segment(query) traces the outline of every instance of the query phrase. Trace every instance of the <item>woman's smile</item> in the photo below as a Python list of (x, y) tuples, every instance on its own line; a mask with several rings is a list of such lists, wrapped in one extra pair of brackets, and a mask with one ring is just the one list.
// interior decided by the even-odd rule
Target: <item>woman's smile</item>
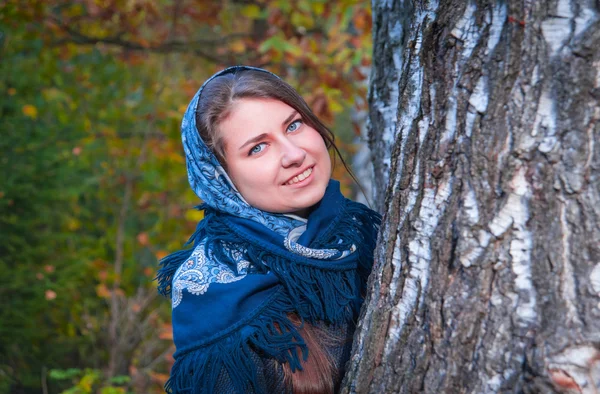
[(312, 173), (313, 169), (313, 165), (304, 171), (292, 177), (289, 181), (285, 182), (285, 184), (290, 186), (293, 185), (299, 184), (304, 185), (311, 181), (310, 180), (309, 178)]

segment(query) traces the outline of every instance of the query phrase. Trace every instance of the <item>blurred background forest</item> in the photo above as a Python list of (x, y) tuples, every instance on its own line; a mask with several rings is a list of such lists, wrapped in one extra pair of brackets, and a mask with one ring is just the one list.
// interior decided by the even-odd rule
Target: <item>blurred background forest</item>
[[(178, 128), (185, 107), (201, 83), (214, 72), (228, 65), (246, 64), (264, 67), (278, 74), (298, 89), (315, 111), (335, 131), (348, 158), (354, 153), (360, 128), (356, 115), (365, 112), (366, 81), (371, 59), (371, 13), (368, 2), (336, 0), (245, 0), (213, 1), (169, 0), (51, 0), (0, 2), (0, 169), (3, 177), (0, 186), (0, 393), (159, 393), (168, 375), (173, 355), (169, 301), (157, 295), (154, 279), (160, 257), (180, 249), (202, 216), (194, 207), (200, 202), (188, 187)], [(345, 194), (352, 194), (351, 181), (338, 164), (334, 175), (342, 180)]]

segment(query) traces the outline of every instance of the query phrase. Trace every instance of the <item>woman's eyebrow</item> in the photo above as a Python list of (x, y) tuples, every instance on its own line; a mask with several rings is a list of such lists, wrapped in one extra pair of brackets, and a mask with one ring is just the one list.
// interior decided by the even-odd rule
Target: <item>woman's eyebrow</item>
[(282, 124), (283, 127), (287, 126), (287, 125), (298, 113), (298, 111), (294, 110), (290, 115), (290, 116), (283, 121)]
[[(259, 135), (252, 138), (248, 140), (241, 146), (240, 146), (239, 150), (241, 150), (246, 146), (250, 144), (255, 143), (263, 139), (269, 135), (267, 133), (263, 133)], [(299, 112), (295, 110), (282, 122), (282, 126), (285, 127), (298, 113)]]
[(267, 137), (268, 135), (267, 133), (263, 133), (250, 139), (245, 142), (239, 149), (240, 150), (241, 150), (246, 146), (253, 143), (257, 142)]

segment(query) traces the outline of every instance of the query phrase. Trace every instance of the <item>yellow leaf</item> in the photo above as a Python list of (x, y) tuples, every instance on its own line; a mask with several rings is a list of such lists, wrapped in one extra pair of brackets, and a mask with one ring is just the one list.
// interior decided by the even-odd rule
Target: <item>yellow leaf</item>
[(246, 49), (246, 47), (242, 40), (237, 40), (233, 42), (230, 47), (233, 52), (236, 53), (241, 53), (245, 51)]
[(22, 111), (24, 115), (33, 119), (36, 119), (38, 114), (37, 108), (34, 106), (29, 104), (22, 106)]
[(204, 215), (203, 211), (193, 210), (187, 210), (185, 214), (185, 218), (190, 221), (197, 222), (203, 219)]
[(74, 218), (70, 218), (67, 222), (67, 226), (70, 231), (74, 231), (78, 230), (81, 226), (81, 222)]
[(90, 119), (86, 118), (85, 117), (83, 122), (84, 124), (84, 129), (87, 131), (91, 130), (91, 123)]
[(330, 100), (329, 103), (330, 108), (332, 112), (337, 113), (338, 113), (342, 112), (344, 108), (343, 107), (340, 103), (334, 100)]
[(253, 19), (259, 18), (260, 14), (260, 8), (259, 6), (255, 4), (251, 4), (242, 8), (241, 12), (243, 16)]
[(15, 95), (16, 93), (16, 89), (14, 88), (9, 88), (8, 90), (8, 94), (11, 96)]
[(324, 3), (318, 2), (313, 2), (312, 5), (314, 13), (318, 16), (321, 16), (323, 13), (325, 9), (325, 7)]

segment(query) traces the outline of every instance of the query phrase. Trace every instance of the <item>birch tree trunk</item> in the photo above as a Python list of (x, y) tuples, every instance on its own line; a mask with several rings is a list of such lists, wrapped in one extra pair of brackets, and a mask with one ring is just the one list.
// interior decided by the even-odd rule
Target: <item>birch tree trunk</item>
[(600, 117), (600, 42), (599, 1), (589, 0), (426, 1), (373, 0), (374, 63), (370, 94), (370, 146), (372, 150), (377, 204), (384, 214), (375, 266), (342, 393), (454, 393), (537, 392), (600, 393)]

